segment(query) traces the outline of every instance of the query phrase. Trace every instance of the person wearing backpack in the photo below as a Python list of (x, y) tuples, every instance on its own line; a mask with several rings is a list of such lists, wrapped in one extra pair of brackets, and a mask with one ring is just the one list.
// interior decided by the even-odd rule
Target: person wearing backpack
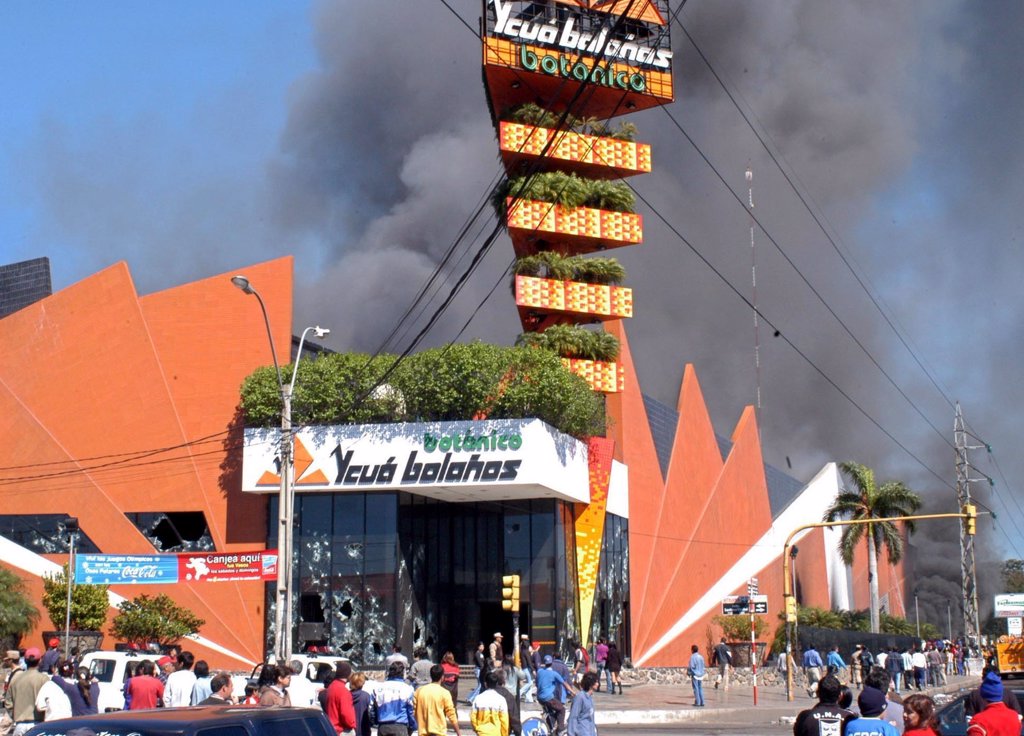
[(589, 671), (590, 658), (587, 649), (578, 642), (574, 642), (575, 651), (574, 654), (574, 664), (573, 675), (574, 685), (579, 685), (582, 675)]
[(874, 658), (870, 651), (862, 645), (858, 645), (860, 651), (857, 660), (859, 661), (861, 670), (861, 680), (855, 684), (859, 686), (862, 685), (868, 674), (875, 663)]
[(719, 644), (715, 646), (712, 652), (712, 665), (717, 665), (718, 669), (718, 673), (713, 688), (718, 689), (721, 683), (725, 691), (729, 691), (729, 677), (731, 666), (731, 652), (726, 642), (726, 638), (722, 637)]

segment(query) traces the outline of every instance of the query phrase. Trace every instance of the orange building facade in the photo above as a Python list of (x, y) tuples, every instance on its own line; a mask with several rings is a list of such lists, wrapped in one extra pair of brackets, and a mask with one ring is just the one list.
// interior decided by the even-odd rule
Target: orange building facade
[[(241, 551), (266, 547), (266, 502), (240, 494), (239, 467), (231, 462), (242, 437), (237, 415), (240, 382), (258, 365), (270, 363), (270, 350), (263, 319), (247, 305), (225, 275), (138, 297), (126, 264), (120, 263), (0, 320), (0, 431), (7, 461), (0, 475), (0, 491), (4, 518), (76, 517), (89, 547), (105, 553), (150, 554), (160, 550), (133, 519), (140, 515), (201, 514), (212, 550)], [(209, 660), (236, 667), (263, 660), (264, 584), (255, 582), (112, 586), (115, 597), (168, 593), (207, 622), (194, 649)], [(1, 561), (24, 576), (36, 601), (42, 596), (41, 576), (67, 561), (67, 555), (45, 551), (61, 544), (57, 528), (35, 523), (37, 534), (23, 533), (18, 545), (7, 534)], [(291, 258), (251, 267), (250, 276), (264, 287), (278, 351), (286, 354), (291, 341)], [(44, 612), (39, 629), (64, 629), (50, 624)]]
[[(127, 267), (122, 262), (0, 320), (0, 403), (0, 432), (9, 460), (1, 470), (0, 561), (27, 581), (34, 600), (41, 599), (41, 578), (68, 560), (54, 531), (46, 532), (45, 523), (76, 516), (91, 551), (122, 554), (165, 552), (149, 521), (198, 514), (205, 521), (206, 549), (219, 552), (262, 550), (268, 543), (268, 497), (242, 492), (239, 388), (244, 377), (271, 359), (263, 318), (223, 274), (145, 296), (137, 296)], [(840, 483), (833, 465), (804, 487), (763, 464), (753, 408), (744, 408), (728, 443), (715, 436), (693, 366), (687, 366), (675, 411), (651, 401), (633, 381), (608, 397), (611, 436), (590, 444), (589, 503), (570, 504), (576, 534), (566, 559), (575, 576), (565, 589), (574, 592), (575, 629), (550, 638), (551, 647), (572, 637), (614, 636), (638, 665), (665, 666), (684, 663), (691, 643), (704, 643), (723, 596), (744, 592), (748, 578), (756, 576), (769, 599), (771, 623), (782, 606), (781, 559), (783, 538), (798, 525), (817, 521)], [(112, 585), (109, 624), (118, 602), (142, 593), (168, 594), (207, 622), (189, 647), (216, 666), (242, 669), (262, 659), (266, 650), (266, 585), (260, 582), (180, 583), (169, 585)], [(817, 529), (798, 540), (801, 551), (795, 566), (801, 604), (843, 608), (866, 606), (865, 564), (860, 559), (851, 571), (836, 563), (835, 538)], [(246, 267), (246, 275), (262, 289), (279, 355), (285, 355), (291, 340), (291, 258)], [(881, 566), (881, 588), (890, 612), (902, 613), (900, 570)], [(612, 561), (602, 538), (609, 523), (628, 530), (628, 546)], [(623, 321), (605, 323), (624, 343), (619, 361), (628, 375), (635, 375)], [(9, 533), (16, 519), (30, 520), (36, 532)], [(58, 628), (43, 616), (39, 630)]]

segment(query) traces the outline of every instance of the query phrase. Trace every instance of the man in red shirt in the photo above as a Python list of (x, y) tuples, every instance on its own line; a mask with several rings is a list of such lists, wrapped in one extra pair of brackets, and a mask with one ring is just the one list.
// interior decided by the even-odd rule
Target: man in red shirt
[(1021, 719), (1019, 715), (1002, 701), (1003, 695), (1003, 687), (1002, 682), (998, 674), (994, 672), (988, 672), (985, 677), (979, 689), (982, 699), (987, 702), (986, 708), (972, 718), (967, 729), (967, 736), (1019, 736), (1021, 729)]
[(156, 668), (152, 661), (146, 660), (140, 664), (138, 673), (128, 681), (127, 694), (130, 699), (129, 710), (136, 710), (156, 708), (161, 701), (164, 693), (164, 684), (155, 676)]
[(352, 696), (347, 686), (347, 681), (352, 672), (351, 667), (347, 662), (337, 662), (336, 667), (336, 677), (327, 688), (326, 705), (326, 714), (337, 734), (354, 734), (356, 722)]

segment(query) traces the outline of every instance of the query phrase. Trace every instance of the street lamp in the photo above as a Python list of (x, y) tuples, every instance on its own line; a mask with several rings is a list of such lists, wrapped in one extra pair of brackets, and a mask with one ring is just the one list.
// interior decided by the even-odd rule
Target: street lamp
[(292, 396), (297, 376), (297, 371), (306, 337), (311, 331), (317, 339), (326, 336), (331, 330), (319, 326), (306, 328), (301, 335), (290, 382), (286, 384), (283, 379), (280, 364), (278, 360), (266, 307), (260, 295), (245, 276), (237, 275), (231, 278), (231, 283), (245, 293), (256, 296), (263, 315), (273, 359), (281, 401), (280, 472), (280, 483), (278, 505), (278, 563), (275, 600), (275, 639), (274, 654), (278, 663), (287, 663), (291, 658), (292, 613), (291, 609), (292, 593), (293, 522), (294, 490), (291, 478), (292, 454)]
[(68, 572), (66, 577), (67, 589), (64, 653), (65, 658), (69, 658), (70, 644), (70, 625), (71, 619), (72, 597), (75, 569), (74, 549), (75, 539), (80, 528), (78, 519), (74, 517), (67, 517), (64, 522), (65, 530), (68, 534), (69, 550)]

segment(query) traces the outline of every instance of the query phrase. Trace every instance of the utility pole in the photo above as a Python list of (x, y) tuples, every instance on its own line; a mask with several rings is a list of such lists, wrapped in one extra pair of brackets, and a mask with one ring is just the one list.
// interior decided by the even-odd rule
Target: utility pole
[[(965, 522), (961, 524), (960, 534), (962, 601), (964, 617), (964, 632), (967, 641), (973, 645), (980, 643), (980, 631), (976, 579), (976, 573), (973, 529)], [(962, 510), (973, 506), (971, 498), (971, 484), (983, 479), (970, 477), (972, 468), (969, 460), (968, 451), (974, 449), (988, 449), (987, 445), (968, 445), (968, 438), (972, 437), (965, 428), (961, 407), (958, 401), (955, 406), (954, 439), (956, 458), (956, 489), (958, 506)], [(985, 477), (991, 483), (991, 478)]]

